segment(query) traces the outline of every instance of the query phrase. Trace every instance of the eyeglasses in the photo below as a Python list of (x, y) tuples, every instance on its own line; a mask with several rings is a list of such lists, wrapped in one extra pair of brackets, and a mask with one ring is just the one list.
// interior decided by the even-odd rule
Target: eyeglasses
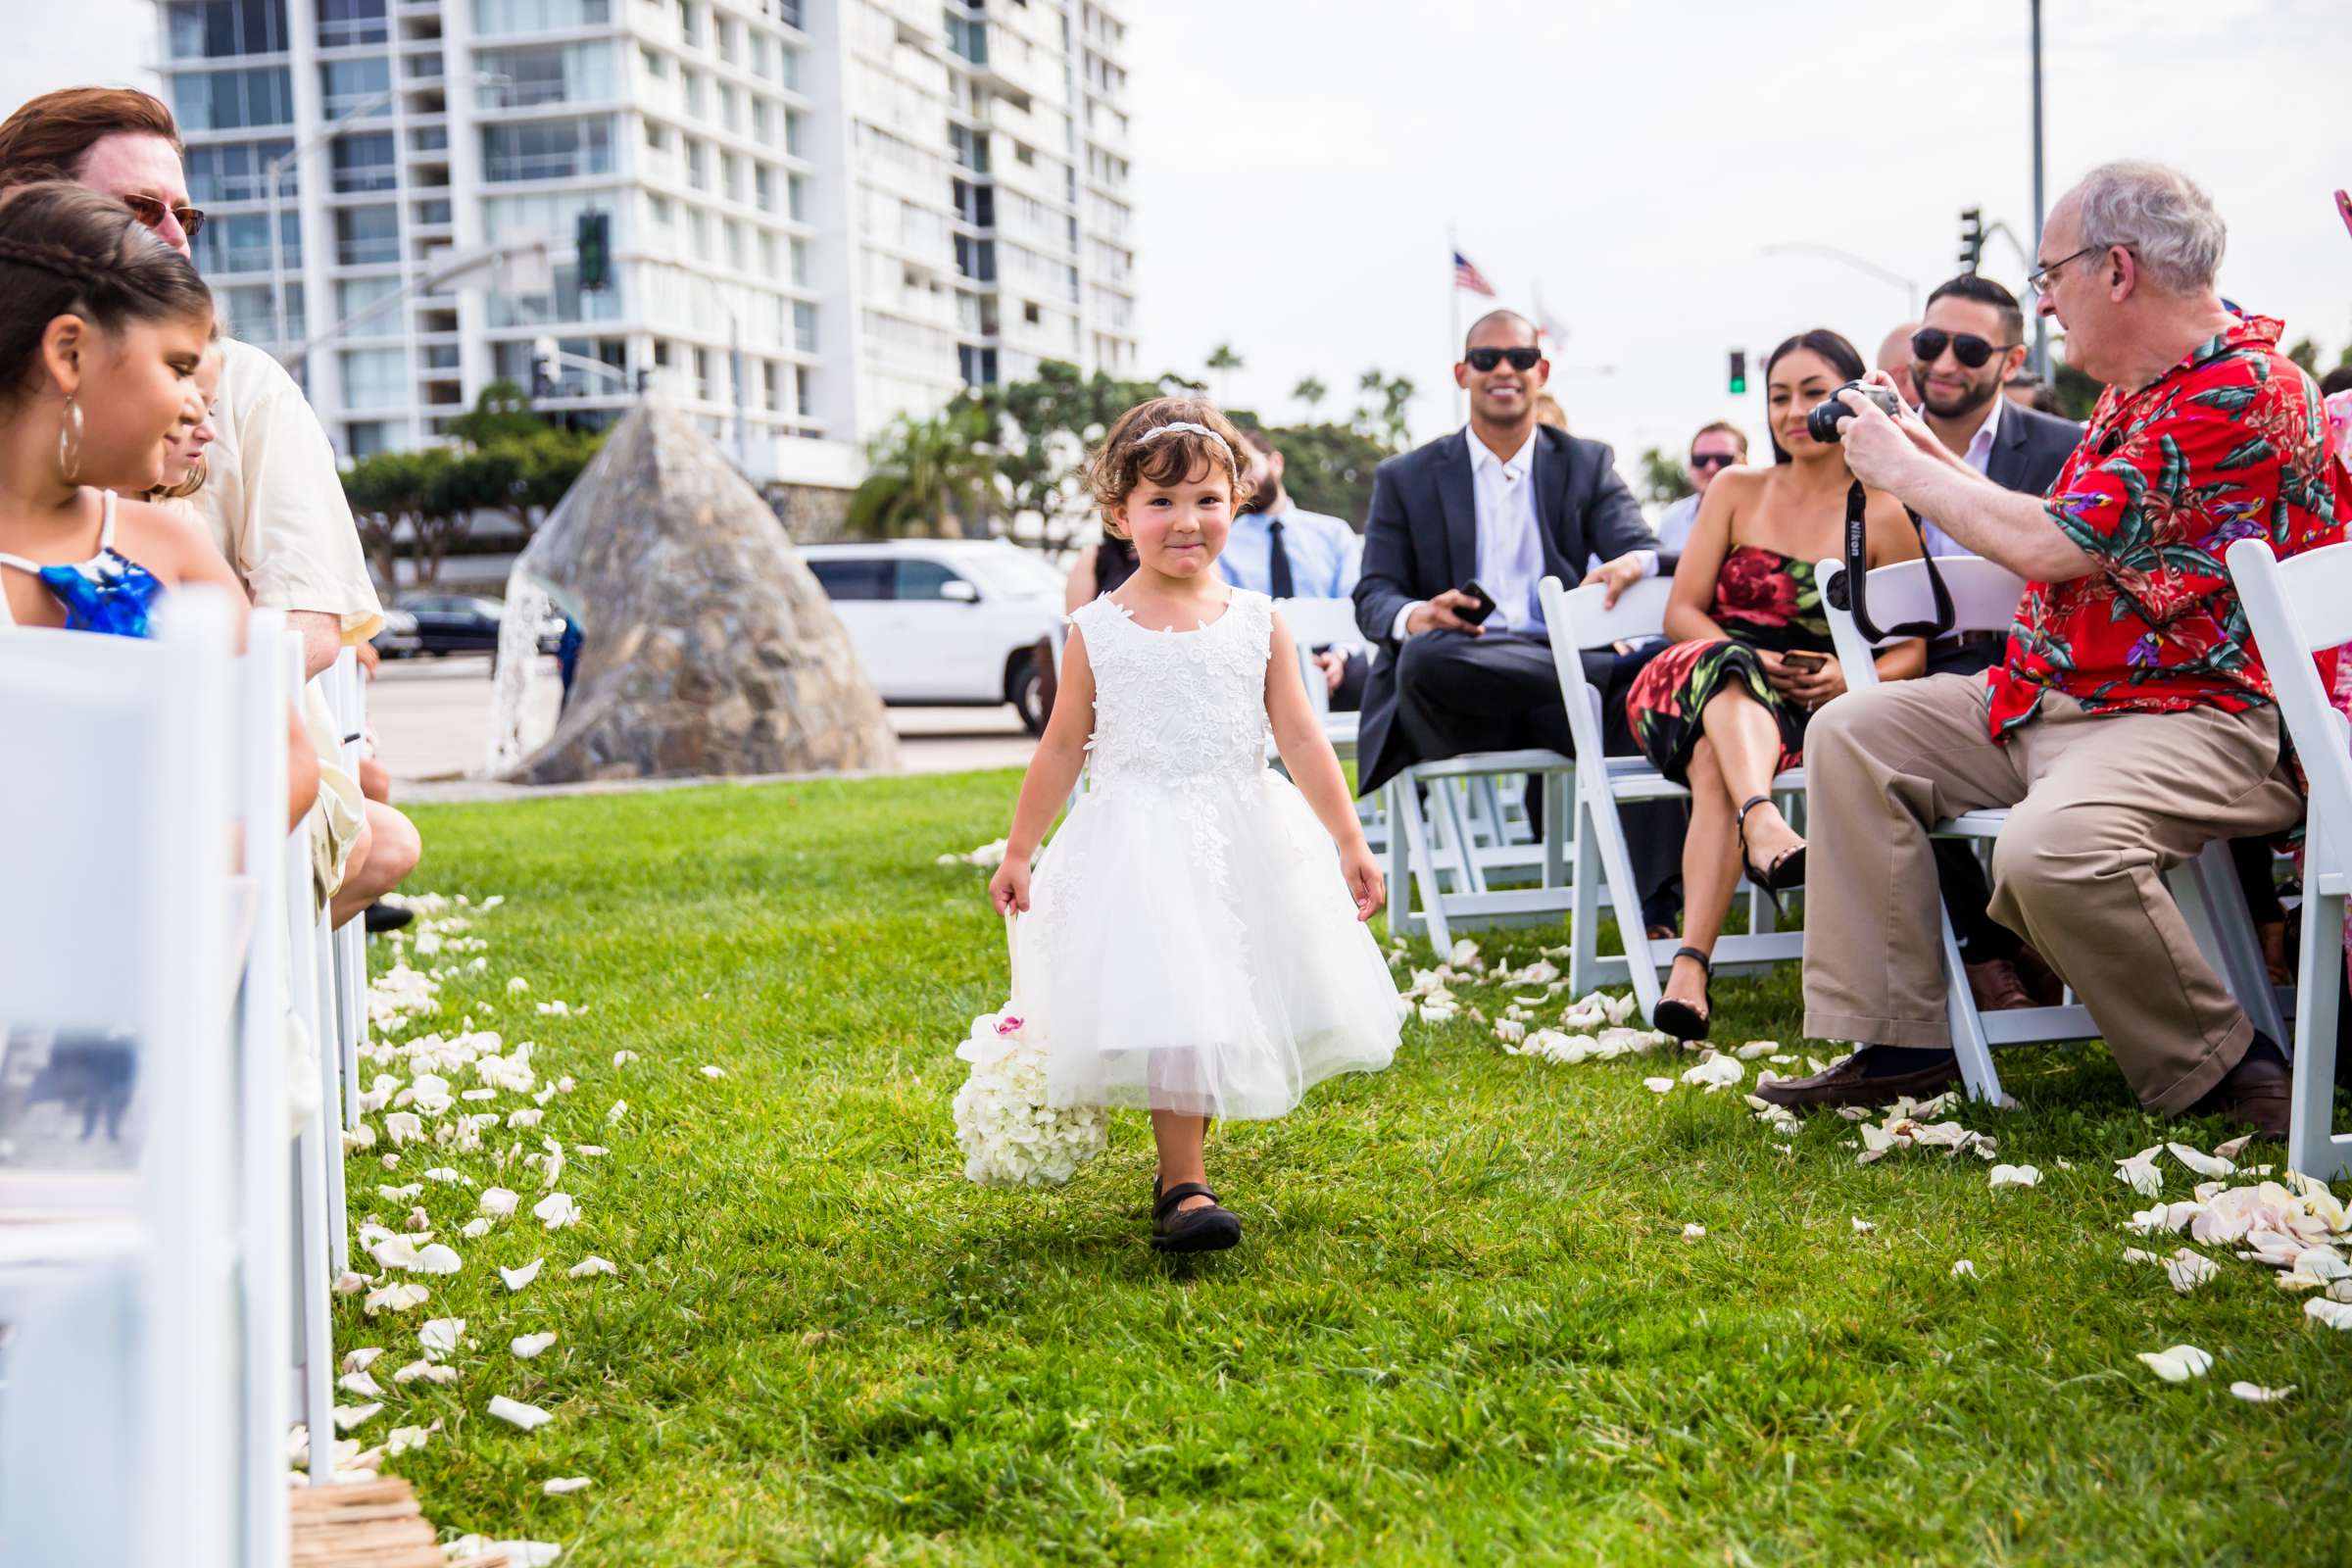
[(168, 214), (176, 219), (184, 235), (191, 240), (201, 231), (207, 217), (201, 210), (183, 206), (173, 207), (154, 198), (136, 195), (124, 195), (119, 198), (140, 223), (154, 230), (160, 230)]
[(1516, 346), (1507, 348), (1485, 347), (1473, 348), (1466, 351), (1465, 360), (1473, 369), (1482, 373), (1493, 371), (1498, 364), (1506, 361), (1514, 370), (1525, 371), (1532, 369), (1542, 358), (1541, 350), (1532, 346)]
[(2012, 343), (1995, 344), (1979, 335), (1967, 333), (1953, 334), (1935, 328), (1923, 328), (1912, 335), (1910, 342), (1916, 360), (1923, 364), (1931, 364), (1939, 359), (1948, 347), (1961, 366), (1971, 369), (1983, 368), (1995, 352), (2005, 352), (2020, 345)]
[(1690, 466), (1694, 469), (1702, 469), (1718, 467), (1726, 467), (1736, 465), (1739, 460), (1731, 454), (1719, 453), (1693, 453), (1689, 460)]
[[(2092, 243), (2064, 258), (2034, 270), (2026, 279), (2027, 288), (2035, 295), (2047, 297), (2054, 284), (2056, 274), (2072, 262), (2112, 247)], [(2127, 246), (2119, 248), (2131, 249)]]

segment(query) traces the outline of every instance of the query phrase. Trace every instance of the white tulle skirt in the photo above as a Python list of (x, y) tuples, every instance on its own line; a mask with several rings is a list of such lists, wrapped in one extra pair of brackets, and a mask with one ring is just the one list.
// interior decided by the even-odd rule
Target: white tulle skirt
[(1294, 1109), (1308, 1087), (1342, 1072), (1380, 1070), (1393, 1059), (1404, 1007), (1371, 932), (1357, 920), (1333, 843), (1294, 785), (1269, 770), (1247, 780), (1168, 784), (1124, 778), (1083, 795), (1041, 860), (1016, 937), (1021, 1003), (1049, 1048), (1048, 1103), (1142, 1107), (1239, 1119), (1268, 1119)]

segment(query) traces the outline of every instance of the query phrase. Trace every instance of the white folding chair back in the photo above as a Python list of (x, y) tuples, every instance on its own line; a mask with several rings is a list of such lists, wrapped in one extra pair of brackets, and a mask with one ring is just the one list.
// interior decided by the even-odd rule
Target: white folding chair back
[(227, 1054), (233, 964), (231, 606), (217, 593), (190, 588), (164, 605), (155, 642), (27, 629), (0, 630), (0, 732), (40, 765), (0, 768), (0, 820), (10, 824), (10, 895), (0, 899), (0, 1555), (11, 1561), (226, 1568), (238, 1550), (235, 1278), (232, 1084)]
[[(362, 1121), (359, 1056), (367, 1036), (366, 995), (368, 980), (365, 919), (355, 917), (334, 933), (334, 965), (344, 1126), (356, 1132)], [(345, 648), (328, 673), (330, 704), (340, 740), (344, 768), (355, 781), (361, 776), (367, 725), (366, 674), (354, 650)]]
[(2271, 678), (2287, 735), (2306, 775), (2309, 793), (2303, 883), (2304, 890), (2287, 1157), (2289, 1169), (2328, 1182), (2352, 1169), (2352, 1135), (2334, 1132), (2332, 1116), (2347, 894), (2352, 891), (2352, 735), (2320, 680), (2312, 656), (2352, 641), (2352, 544), (2337, 544), (2278, 561), (2264, 541), (2248, 539), (2230, 545), (2226, 559), (2254, 639)]
[[(1344, 760), (1357, 755), (1359, 713), (1331, 710), (1329, 685), (1313, 656), (1314, 649), (1328, 647), (1348, 653), (1363, 652), (1367, 646), (1356, 620), (1352, 599), (1292, 598), (1275, 601), (1275, 608), (1294, 636), (1305, 692), (1336, 754)], [(1358, 801), (1357, 809), (1371, 847), (1378, 852), (1386, 843), (1384, 793)], [(1269, 740), (1269, 760), (1278, 760)]]
[[(2279, 1039), (2285, 1032), (2226, 842), (2216, 842), (2167, 874), (2167, 882), (2197, 940), (2260, 1028)], [(2068, 991), (2059, 1005), (1982, 1012), (1976, 1005), (1950, 916), (1938, 906), (1939, 939), (1945, 980), (1947, 1023), (1965, 1088), (1972, 1097), (1997, 1102), (2003, 1096), (1991, 1049), (2005, 1045), (2095, 1039), (2102, 1033), (2088, 1009)], [(1979, 557), (1936, 558), (1954, 612), (1953, 632), (2007, 631), (2028, 584), (2014, 571)], [(1915, 559), (1871, 569), (1865, 598), (1874, 620), (1886, 625), (1934, 617), (1935, 605), (1925, 561)], [(1830, 587), (1845, 571), (1842, 562), (1832, 558), (1816, 566), (1824, 608), (1848, 687), (1860, 691), (1881, 684), (1872, 655), (1888, 640), (1874, 644), (1862, 634), (1849, 610), (1831, 602)], [(1967, 812), (1932, 825), (1931, 835), (1989, 845), (1996, 840), (2009, 812), (1997, 808)]]
[[(314, 1485), (331, 1481), (334, 1428), (331, 1420), (334, 1369), (331, 1323), (331, 1290), (347, 1227), (341, 1193), (343, 1165), (337, 1085), (339, 1054), (333, 1036), (333, 1011), (325, 927), (316, 906), (311, 858), (305, 831), (278, 840), (289, 1013), (304, 1032), (319, 1077), (318, 1105), (303, 1127), (293, 1154), (295, 1276), (298, 1334), (295, 1349), (299, 1410), (310, 1434), (310, 1476)], [(304, 678), (301, 642), (290, 635), (278, 645), (289, 682), (298, 690)]]
[[(1569, 590), (1557, 577), (1545, 577), (1539, 588), (1577, 755), (1590, 760), (1575, 772), (1575, 855), (1570, 989), (1579, 994), (1597, 984), (1630, 978), (1645, 1019), (1652, 1016), (1680, 939), (1648, 939), (1620, 808), (1625, 803), (1688, 798), (1688, 790), (1666, 778), (1642, 758), (1606, 757), (1603, 750), (1601, 695), (1584, 676), (1583, 652), (1663, 633), (1663, 615), (1672, 592), (1672, 579), (1647, 579), (1630, 586), (1610, 608), (1602, 584)], [(1717, 973), (1745, 973), (1802, 957), (1802, 933), (1772, 930), (1761, 898), (1750, 895), (1750, 933), (1719, 937), (1714, 950)], [(1617, 913), (1622, 953), (1603, 956), (1597, 946), (1603, 885)], [(1772, 781), (1776, 800), (1803, 793), (1802, 769), (1782, 772)]]

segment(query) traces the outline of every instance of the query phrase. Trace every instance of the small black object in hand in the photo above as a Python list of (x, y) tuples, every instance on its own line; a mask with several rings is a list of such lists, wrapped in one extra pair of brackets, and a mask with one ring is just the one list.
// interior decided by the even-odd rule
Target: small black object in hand
[(1895, 394), (1887, 388), (1857, 380), (1847, 382), (1807, 413), (1807, 429), (1813, 440), (1827, 444), (1836, 444), (1841, 440), (1838, 421), (1853, 415), (1853, 410), (1843, 403), (1842, 394), (1848, 391), (1858, 391), (1873, 402), (1891, 419), (1897, 416), (1900, 405)]

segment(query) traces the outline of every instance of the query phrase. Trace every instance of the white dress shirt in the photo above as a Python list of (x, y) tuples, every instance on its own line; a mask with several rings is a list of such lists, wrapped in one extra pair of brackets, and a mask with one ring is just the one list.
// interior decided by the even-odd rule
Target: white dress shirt
[(1226, 547), (1216, 562), (1220, 572), (1232, 585), (1271, 595), (1271, 522), (1281, 522), (1286, 556), (1290, 564), (1297, 597), (1348, 599), (1360, 574), (1362, 540), (1343, 519), (1298, 509), (1286, 494), (1280, 507), (1269, 513), (1247, 512), (1234, 518)]
[[(2005, 392), (2000, 392), (1992, 399), (1985, 416), (1962, 455), (1962, 460), (1981, 475), (1986, 472), (1996, 433), (2008, 399)], [(1927, 554), (1939, 557), (1971, 557), (1973, 552), (1923, 516), (1921, 522), (1924, 546)]]
[[(1494, 598), (1496, 609), (1484, 624), (1488, 628), (1539, 633), (1545, 628), (1537, 588), (1545, 573), (1541, 532), (1541, 513), (1533, 482), (1533, 457), (1538, 434), (1534, 427), (1517, 452), (1507, 459), (1498, 456), (1467, 426), (1463, 432), (1471, 457), (1476, 526), (1476, 580)], [(1413, 601), (1399, 610), (1391, 629), (1392, 640), (1402, 642), (1411, 613), (1427, 601)], [(1633, 552), (1643, 561), (1643, 576), (1655, 576), (1659, 565), (1656, 550)]]

